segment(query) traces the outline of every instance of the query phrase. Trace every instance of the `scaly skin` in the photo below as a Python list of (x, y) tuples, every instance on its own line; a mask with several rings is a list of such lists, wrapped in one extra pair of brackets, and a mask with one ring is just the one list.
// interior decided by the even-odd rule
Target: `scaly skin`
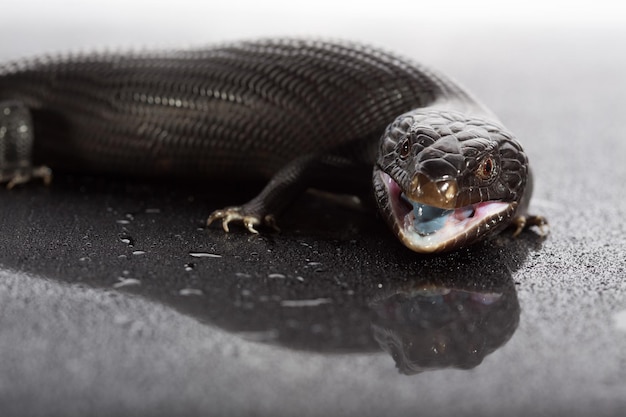
[[(50, 178), (50, 170), (149, 176), (180, 177), (237, 182), (265, 179), (268, 183), (258, 196), (243, 206), (214, 211), (208, 221), (222, 220), (225, 231), (231, 221), (242, 221), (252, 233), (261, 224), (275, 227), (275, 217), (302, 191), (310, 186), (355, 193), (371, 186), (371, 169), (375, 167), (374, 183), (381, 212), (404, 243), (413, 250), (424, 252), (454, 249), (489, 236), (514, 221), (521, 225), (529, 199), (527, 160), (513, 136), (500, 127), (491, 114), (446, 77), (395, 55), (360, 45), (298, 40), (268, 40), (238, 43), (199, 50), (152, 53), (75, 55), (63, 58), (40, 58), (0, 66), (0, 104), (9, 112), (0, 112), (0, 174), (0, 180), (14, 185), (34, 177)], [(476, 164), (459, 163), (456, 173), (439, 153), (423, 168), (419, 151), (410, 139), (411, 155), (400, 158), (398, 148), (409, 134), (418, 137), (407, 117), (415, 124), (423, 113), (458, 118), (465, 127), (454, 134), (459, 145), (438, 151), (481, 162), (463, 152), (466, 140), (477, 135), (491, 144), (493, 128), (499, 132), (497, 146), (490, 148), (496, 164), (503, 149), (517, 152), (515, 174), (508, 174), (504, 166), (497, 166), (498, 175), (517, 175), (519, 181), (512, 186), (508, 180), (506, 192), (488, 185), (476, 194)], [(485, 199), (498, 200), (508, 205), (507, 215), (500, 217), (490, 230), (425, 246), (401, 233), (402, 214), (392, 207), (382, 171), (400, 188), (410, 204), (427, 204), (447, 208)], [(427, 195), (433, 187), (424, 183), (419, 195), (415, 188), (418, 172), (422, 181), (434, 183), (455, 178), (458, 195), (451, 201), (436, 201)], [(438, 138), (451, 137), (448, 131), (440, 126), (430, 126)], [(398, 125), (404, 123), (404, 136), (398, 133)], [(428, 228), (437, 229), (439, 222), (430, 222)], [(539, 224), (533, 216), (527, 224)]]

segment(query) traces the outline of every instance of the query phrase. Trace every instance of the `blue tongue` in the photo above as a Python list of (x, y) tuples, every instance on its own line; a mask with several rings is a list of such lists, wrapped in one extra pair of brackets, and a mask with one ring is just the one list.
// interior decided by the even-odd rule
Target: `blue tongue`
[(414, 222), (413, 227), (417, 233), (423, 236), (434, 233), (444, 227), (446, 220), (446, 216), (455, 211), (448, 209), (442, 209), (427, 205), (410, 201), (403, 194), (402, 198), (407, 202), (413, 206)]

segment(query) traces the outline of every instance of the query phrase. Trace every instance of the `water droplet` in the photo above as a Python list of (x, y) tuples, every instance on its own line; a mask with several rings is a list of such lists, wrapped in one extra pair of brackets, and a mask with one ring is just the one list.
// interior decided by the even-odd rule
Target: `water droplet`
[(131, 221), (123, 219), (121, 220), (117, 220), (116, 223), (123, 225), (127, 225), (131, 223), (129, 222)]
[(195, 268), (195, 264), (190, 262), (191, 263), (186, 263), (184, 266), (185, 271), (191, 271)]
[(119, 288), (129, 286), (139, 285), (141, 284), (140, 280), (132, 278), (127, 278), (119, 277), (118, 280), (119, 282), (115, 283), (112, 288)]
[(139, 250), (135, 250), (137, 251), (133, 251), (132, 254), (135, 255), (142, 255), (146, 253), (145, 251)]
[(134, 239), (130, 236), (125, 234), (121, 234), (119, 237), (121, 242), (125, 243), (126, 244), (130, 247), (133, 247), (134, 245)]
[(332, 299), (328, 298), (316, 298), (318, 299), (313, 299), (291, 300), (282, 300), (280, 303), (281, 306), (286, 307), (296, 307), (294, 308), (303, 307), (315, 307), (320, 305), (332, 303)]
[(198, 296), (202, 296), (203, 294), (202, 290), (198, 289), (188, 288), (184, 288), (179, 291), (179, 295), (184, 296), (194, 296), (192, 295)]
[(78, 261), (82, 262), (86, 262), (91, 260), (90, 257), (82, 257), (78, 259), (80, 260)]
[(305, 280), (304, 278), (300, 276), (296, 276), (296, 280), (301, 281), (299, 282), (304, 282)]
[(201, 252), (189, 252), (189, 255), (193, 257), (200, 258), (220, 258), (223, 256), (221, 255), (216, 254)]
[(287, 277), (283, 274), (277, 273), (273, 273), (268, 275), (268, 278), (275, 279), (283, 279)]
[(250, 278), (251, 276), (251, 274), (241, 272), (237, 272), (236, 274), (235, 272), (235, 276), (239, 278)]
[(376, 286), (378, 286), (378, 288), (383, 288), (383, 285), (384, 284), (380, 283)]

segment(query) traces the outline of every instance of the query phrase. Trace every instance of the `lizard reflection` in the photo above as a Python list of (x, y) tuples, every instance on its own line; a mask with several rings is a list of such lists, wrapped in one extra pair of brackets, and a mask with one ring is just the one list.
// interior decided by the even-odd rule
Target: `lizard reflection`
[(413, 374), (428, 370), (449, 367), (469, 369), (479, 365), (486, 355), (496, 350), (510, 339), (519, 322), (519, 305), (514, 287), (510, 280), (502, 283), (501, 288), (486, 286), (485, 288), (468, 290), (458, 286), (448, 285), (434, 285), (430, 283), (409, 284), (383, 299), (374, 300), (370, 305), (376, 316), (371, 324), (374, 337), (381, 347), (393, 357), (400, 372), (406, 374)]
[(223, 303), (220, 312), (209, 313), (211, 323), (253, 341), (274, 344), (293, 349), (329, 353), (358, 353), (384, 350), (392, 356), (400, 372), (406, 374), (451, 367), (469, 369), (479, 365), (486, 356), (505, 344), (512, 336), (519, 323), (520, 309), (512, 273), (528, 253), (529, 241), (519, 240), (503, 244), (495, 242), (461, 253), (418, 259), (406, 264), (401, 255), (382, 255), (384, 265), (396, 265), (385, 270), (370, 266), (375, 275), (369, 277), (357, 274), (341, 277), (342, 290), (338, 290), (336, 276), (331, 282), (332, 271), (320, 272), (317, 281), (306, 281), (296, 285), (250, 277), (231, 281), (229, 287), (241, 289), (246, 299), (237, 297), (234, 304)]

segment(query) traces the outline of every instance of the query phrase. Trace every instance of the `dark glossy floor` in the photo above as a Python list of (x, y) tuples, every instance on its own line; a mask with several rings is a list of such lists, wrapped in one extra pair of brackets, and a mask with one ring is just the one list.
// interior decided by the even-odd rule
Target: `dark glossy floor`
[[(458, 48), (450, 56), (431, 42), (397, 44), (417, 58), (423, 54), (461, 81), (494, 110), (525, 145), (531, 157), (537, 181), (533, 211), (547, 216), (552, 230), (546, 240), (529, 230), (514, 240), (508, 235), (463, 251), (440, 256), (421, 256), (404, 249), (373, 214), (321, 195), (305, 195), (281, 222), (283, 233), (251, 236), (238, 227), (229, 234), (202, 225), (210, 210), (246, 200), (255, 190), (233, 191), (210, 184), (153, 183), (136, 180), (57, 175), (51, 187), (36, 184), (0, 193), (0, 404), (1, 415), (279, 415), (562, 416), (617, 416), (626, 414), (626, 180), (624, 119), (626, 104), (626, 58), (615, 53), (626, 39), (626, 32), (577, 33), (564, 31), (541, 38), (521, 32), (504, 40), (486, 37), (472, 49)], [(453, 45), (459, 38), (449, 37), (441, 45)]]

